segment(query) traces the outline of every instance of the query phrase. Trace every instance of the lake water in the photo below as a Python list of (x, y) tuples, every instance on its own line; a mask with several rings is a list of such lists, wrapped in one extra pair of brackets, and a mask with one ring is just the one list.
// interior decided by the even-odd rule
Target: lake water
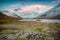
[(60, 19), (24, 19), (19, 21), (34, 21), (41, 22), (52, 23), (60, 23)]
[(51, 23), (60, 23), (60, 19), (40, 19), (40, 22), (44, 22)]

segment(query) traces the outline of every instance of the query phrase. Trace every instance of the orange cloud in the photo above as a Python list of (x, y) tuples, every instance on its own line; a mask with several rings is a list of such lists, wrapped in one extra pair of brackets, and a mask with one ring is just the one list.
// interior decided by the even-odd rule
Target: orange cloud
[(40, 10), (45, 10), (51, 8), (49, 6), (41, 5), (31, 5), (27, 7), (26, 7), (21, 10), (20, 10), (17, 12), (24, 13), (35, 12), (35, 11)]

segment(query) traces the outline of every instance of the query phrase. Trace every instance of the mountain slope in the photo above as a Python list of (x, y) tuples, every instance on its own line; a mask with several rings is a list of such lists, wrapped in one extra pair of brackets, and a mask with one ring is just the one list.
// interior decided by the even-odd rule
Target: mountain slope
[(5, 22), (3, 23), (8, 22), (13, 22), (23, 19), (21, 18), (14, 18), (6, 15), (1, 12), (0, 13), (0, 23)]
[(42, 15), (37, 17), (37, 19), (43, 18), (44, 19), (60, 19), (60, 3), (58, 4), (51, 9), (47, 11), (47, 12)]
[(13, 10), (9, 10), (7, 11), (3, 11), (2, 13), (8, 16), (16, 18), (22, 18), (16, 14), (18, 14), (19, 13)]

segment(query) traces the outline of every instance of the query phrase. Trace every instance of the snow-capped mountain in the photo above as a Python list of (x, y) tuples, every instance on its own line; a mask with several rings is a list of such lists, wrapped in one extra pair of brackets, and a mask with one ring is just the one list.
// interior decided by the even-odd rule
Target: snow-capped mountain
[(10, 16), (8, 16), (4, 14), (1, 12), (0, 13), (0, 21), (1, 23), (5, 23), (9, 22), (7, 23), (11, 22), (15, 22), (23, 19), (21, 18), (14, 18)]
[(17, 9), (13, 10), (3, 11), (2, 13), (8, 16), (16, 18), (21, 18), (24, 17), (25, 19), (27, 15), (28, 17), (27, 18), (33, 18), (31, 17), (36, 16), (36, 17), (40, 14), (38, 13), (34, 12), (26, 13), (17, 12), (21, 9)]
[(53, 7), (53, 8), (49, 10), (45, 13), (42, 15), (40, 15), (36, 18), (38, 19), (42, 18), (46, 19), (44, 18), (49, 19), (60, 19), (60, 3), (58, 3), (58, 4)]
[(19, 16), (18, 16), (16, 11), (12, 10), (7, 10), (9, 11), (3, 11), (2, 13), (8, 16), (16, 18), (23, 18)]
[(23, 10), (20, 8), (16, 9), (14, 9), (14, 11)]
[[(18, 8), (20, 9), (10, 10), (10, 9), (7, 11), (3, 11), (2, 13), (8, 16), (14, 17), (15, 18), (33, 18), (34, 15), (36, 17), (40, 14), (36, 12), (31, 12), (25, 13), (17, 12), (23, 9)], [(29, 17), (27, 17), (27, 16), (28, 16)]]
[[(8, 10), (3, 12), (5, 15), (17, 18), (21, 17), (24, 18), (35, 18), (39, 15), (42, 15), (42, 12), (44, 12), (52, 7), (44, 5), (43, 5), (31, 5), (26, 7), (14, 9), (6, 9)], [(43, 8), (42, 9), (42, 7), (43, 7)]]

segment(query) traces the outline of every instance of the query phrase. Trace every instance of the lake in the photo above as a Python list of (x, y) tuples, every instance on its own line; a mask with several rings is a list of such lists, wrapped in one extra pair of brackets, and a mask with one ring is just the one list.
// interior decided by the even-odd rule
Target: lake
[(18, 21), (35, 21), (40, 22), (51, 23), (60, 23), (60, 19), (25, 19), (21, 20)]

